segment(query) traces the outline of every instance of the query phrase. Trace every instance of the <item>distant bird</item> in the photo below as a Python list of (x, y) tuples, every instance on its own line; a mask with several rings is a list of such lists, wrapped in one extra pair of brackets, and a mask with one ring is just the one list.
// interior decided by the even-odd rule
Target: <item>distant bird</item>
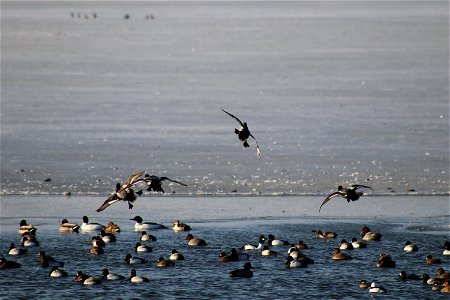
[(441, 267), (439, 268), (438, 268), (436, 272), (437, 272), (437, 278), (444, 279), (450, 279), (450, 272), (445, 272), (445, 270)]
[(444, 248), (443, 255), (445, 256), (449, 256), (450, 254), (450, 242), (448, 241), (447, 240), (444, 244)]
[(22, 265), (18, 263), (13, 261), (7, 260), (3, 257), (1, 257), (0, 260), (0, 269), (11, 269), (20, 268), (21, 266)]
[(87, 216), (83, 216), (83, 222), (81, 226), (82, 231), (99, 231), (106, 228), (102, 225), (98, 223), (89, 223), (89, 219)]
[(350, 260), (353, 258), (350, 255), (340, 252), (340, 250), (339, 248), (335, 248), (333, 251), (332, 258), (334, 260)]
[(74, 280), (77, 282), (79, 282), (84, 285), (94, 285), (101, 284), (101, 280), (88, 275), (83, 273), (82, 271), (78, 271), (76, 275)]
[(94, 248), (93, 246), (90, 250), (90, 253), (94, 255), (100, 255), (104, 254), (104, 252), (103, 247), (94, 246)]
[(243, 269), (237, 269), (230, 272), (228, 276), (232, 277), (251, 278), (253, 275), (253, 271), (250, 270), (253, 269), (253, 268), (250, 262), (246, 262), (243, 267)]
[(27, 223), (26, 220), (21, 220), (20, 224), (19, 225), (19, 234), (23, 235), (25, 232), (29, 232), (30, 234), (34, 235), (37, 229), (32, 225)]
[(432, 255), (427, 255), (425, 259), (426, 264), (432, 265), (433, 264), (440, 264), (441, 262), (442, 261), (438, 258), (433, 258)]
[(101, 230), (100, 233), (101, 239), (106, 243), (116, 242), (116, 236), (112, 233), (108, 233), (104, 230)]
[(354, 248), (352, 243), (348, 242), (347, 241), (346, 239), (342, 239), (341, 242), (340, 246), (340, 250), (353, 250)]
[(120, 231), (120, 227), (116, 224), (112, 222), (109, 222), (106, 227), (105, 230), (106, 233), (119, 233)]
[(274, 251), (269, 248), (269, 246), (265, 245), (267, 246), (264, 246), (261, 252), (261, 255), (264, 256), (273, 256), (278, 254), (278, 252)]
[(347, 201), (347, 202), (359, 200), (358, 199), (365, 193), (361, 192), (357, 192), (357, 189), (362, 188), (367, 188), (373, 190), (371, 187), (363, 185), (359, 185), (355, 184), (347, 188), (342, 187), (344, 186), (339, 185), (337, 191), (332, 193), (326, 197), (326, 198), (321, 205), (319, 209), (319, 213), (324, 204), (325, 204), (333, 198), (337, 196), (340, 196), (348, 200)]
[(143, 219), (139, 216), (134, 216), (136, 217), (129, 219), (135, 221), (135, 231), (149, 230), (154, 229), (167, 229), (167, 227), (161, 224), (152, 222), (147, 222), (143, 223)]
[(362, 248), (366, 248), (367, 246), (367, 244), (363, 242), (359, 241), (358, 241), (356, 237), (352, 237), (352, 245), (354, 249)]
[(369, 290), (370, 293), (383, 293), (387, 291), (381, 286), (376, 285), (376, 283), (374, 282), (372, 282), (370, 287)]
[(415, 252), (418, 251), (418, 247), (414, 244), (412, 244), (409, 240), (407, 241), (406, 242), (404, 247), (404, 251), (407, 253)]
[(67, 277), (68, 275), (68, 273), (67, 272), (63, 270), (58, 268), (57, 266), (53, 266), (50, 271), (49, 274), (50, 277), (58, 278), (63, 277)]
[(259, 160), (261, 156), (261, 152), (258, 143), (256, 139), (251, 133), (249, 130), (246, 122), (243, 122), (235, 116), (228, 112), (223, 109), (221, 110), (233, 118), (241, 125), (241, 129), (235, 129), (235, 134), (238, 135), (239, 140), (243, 141), (243, 145), (246, 149), (249, 145), (247, 141), (248, 138), (251, 137), (255, 140), (256, 146), (256, 155)]
[(16, 256), (19, 255), (25, 255), (27, 253), (27, 249), (19, 248), (20, 247), (15, 247), (15, 244), (13, 243), (11, 243), (8, 253), (10, 255)]
[(387, 255), (383, 253), (382, 255), (381, 253), (376, 263), (376, 266), (379, 268), (395, 268), (396, 266), (396, 262), (393, 260), (392, 260), (391, 256)]
[(183, 255), (184, 254), (179, 253), (176, 249), (173, 249), (170, 254), (169, 259), (173, 261), (178, 260), (183, 260), (185, 259)]
[(369, 227), (365, 226), (362, 229), (362, 239), (365, 241), (380, 241), (383, 235), (377, 232), (372, 232)]
[(360, 279), (359, 286), (360, 288), (365, 289), (369, 288), (370, 286), (368, 282), (366, 280), (362, 279), (361, 281)]
[(137, 197), (141, 195), (143, 190), (136, 192), (131, 188), (136, 184), (145, 181), (140, 177), (144, 175), (145, 171), (141, 171), (131, 175), (127, 179), (124, 184), (116, 183), (116, 191), (108, 198), (104, 202), (97, 210), (98, 213), (102, 211), (111, 205), (119, 201), (124, 201), (128, 202), (129, 208), (130, 209), (134, 208), (132, 203), (136, 201)]
[(135, 252), (152, 252), (153, 250), (153, 248), (149, 247), (138, 242), (137, 244), (136, 242), (135, 248)]
[(185, 239), (188, 241), (188, 246), (205, 246), (207, 245), (206, 241), (200, 238), (194, 237), (192, 234), (188, 234)]
[(148, 261), (146, 259), (138, 257), (134, 257), (130, 254), (127, 254), (124, 260), (126, 264), (144, 264)]
[(295, 268), (300, 267), (298, 268), (303, 268), (307, 267), (307, 263), (305, 263), (296, 259), (289, 255), (287, 258), (287, 260), (285, 262), (285, 266), (288, 268)]
[(191, 229), (191, 227), (189, 225), (182, 223), (178, 220), (176, 220), (172, 226), (172, 230), (176, 232), (185, 231), (190, 231)]
[(141, 234), (140, 240), (143, 241), (155, 241), (158, 239), (153, 235), (149, 234), (145, 231), (142, 231)]
[(307, 249), (309, 249), (308, 245), (306, 244), (301, 240), (299, 240), (295, 246), (296, 247), (300, 250)]
[(422, 278), (419, 275), (415, 274), (408, 274), (404, 271), (402, 270), (399, 275), (399, 278), (402, 280), (419, 280)]
[(156, 266), (160, 268), (171, 267), (173, 267), (175, 264), (175, 262), (171, 260), (167, 259), (164, 259), (164, 257), (159, 257), (159, 259), (157, 261)]
[(129, 281), (133, 282), (131, 283), (136, 283), (149, 282), (149, 279), (146, 277), (137, 276), (136, 270), (135, 269), (131, 269), (130, 274)]
[(107, 268), (104, 268), (102, 271), (102, 278), (105, 280), (122, 280), (126, 278), (124, 276), (112, 273), (111, 274)]
[(271, 246), (277, 246), (286, 245), (290, 245), (290, 243), (288, 241), (276, 239), (275, 238), (273, 234), (268, 234), (268, 245)]
[(338, 235), (334, 232), (323, 232), (320, 230), (314, 230), (311, 232), (313, 232), (316, 238), (336, 238), (337, 236)]
[(61, 224), (59, 227), (59, 231), (62, 233), (71, 233), (73, 232), (78, 233), (80, 226), (77, 224), (73, 223), (69, 223), (67, 219), (63, 219), (61, 222)]
[(148, 191), (160, 192), (165, 193), (162, 187), (162, 181), (166, 180), (179, 184), (183, 186), (187, 186), (187, 184), (169, 178), (164, 176), (160, 177), (153, 175), (145, 174), (143, 181), (148, 185), (147, 190)]
[(252, 244), (245, 244), (245, 245), (241, 247), (241, 249), (246, 250), (261, 250), (263, 247), (266, 239), (264, 235), (260, 235), (258, 240), (258, 244), (257, 246)]

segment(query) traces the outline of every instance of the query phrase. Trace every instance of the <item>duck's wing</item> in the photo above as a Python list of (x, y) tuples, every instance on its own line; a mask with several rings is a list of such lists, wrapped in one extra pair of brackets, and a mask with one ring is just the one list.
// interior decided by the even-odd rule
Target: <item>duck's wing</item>
[(257, 141), (255, 137), (250, 133), (248, 134), (255, 140), (256, 146), (256, 151), (257, 159), (260, 159), (261, 157), (261, 153), (258, 142)]
[(111, 205), (116, 202), (120, 201), (122, 200), (118, 198), (116, 194), (112, 194), (106, 201), (105, 199), (104, 203), (95, 211), (100, 212), (102, 211)]
[(373, 188), (372, 188), (369, 186), (354, 184), (356, 185), (352, 185), (352, 187), (356, 190), (359, 188), (367, 188), (372, 190), (373, 191), (374, 191)]
[(143, 180), (139, 180), (141, 176), (143, 176), (145, 173), (145, 171), (141, 171), (136, 173), (128, 177), (124, 184), (124, 186), (128, 186), (128, 187), (136, 184)]
[(171, 179), (167, 177), (161, 177), (161, 179), (160, 177), (161, 181), (166, 180), (179, 184), (185, 186), (187, 186), (187, 184), (174, 180)]
[(235, 116), (228, 112), (223, 109), (221, 110), (233, 118), (243, 127), (244, 127), (244, 124)]
[(343, 194), (339, 191), (335, 191), (337, 192), (334, 192), (326, 197), (326, 198), (322, 203), (319, 209), (319, 213), (321, 209), (324, 204), (325, 204), (333, 198), (337, 196), (341, 196)]

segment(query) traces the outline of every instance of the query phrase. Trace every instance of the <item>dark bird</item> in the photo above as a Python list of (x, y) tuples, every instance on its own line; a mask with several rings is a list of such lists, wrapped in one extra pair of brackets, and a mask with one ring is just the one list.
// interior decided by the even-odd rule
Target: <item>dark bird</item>
[(229, 276), (232, 277), (250, 278), (253, 276), (253, 272), (250, 270), (253, 269), (253, 268), (250, 262), (246, 262), (243, 267), (243, 269), (237, 269), (233, 271), (229, 272)]
[(97, 210), (97, 212), (102, 211), (111, 205), (119, 201), (124, 201), (128, 202), (129, 208), (130, 209), (134, 208), (132, 203), (136, 201), (137, 197), (142, 194), (142, 190), (136, 192), (131, 188), (135, 185), (145, 180), (142, 178), (139, 178), (146, 172), (142, 171), (132, 175), (127, 179), (123, 185), (119, 183), (116, 184), (116, 189), (115, 193), (110, 196)]
[(222, 109), (223, 113), (224, 112), (233, 118), (241, 125), (241, 129), (235, 129), (235, 134), (238, 135), (239, 140), (243, 141), (243, 145), (245, 148), (249, 147), (247, 140), (250, 136), (251, 137), (255, 140), (256, 146), (256, 152), (258, 160), (261, 156), (261, 152), (258, 143), (256, 139), (251, 133), (249, 130), (246, 122), (241, 122), (241, 120), (237, 118), (237, 117)]
[(165, 193), (162, 187), (162, 181), (166, 180), (179, 184), (183, 186), (187, 186), (187, 184), (174, 180), (171, 179), (167, 177), (160, 177), (153, 175), (145, 174), (143, 181), (148, 185), (147, 191), (152, 191)]
[(354, 201), (358, 200), (363, 194), (363, 192), (357, 192), (357, 189), (362, 188), (367, 188), (373, 190), (372, 188), (368, 186), (360, 185), (355, 184), (350, 187), (346, 188), (342, 187), (343, 186), (338, 186), (338, 191), (332, 193), (326, 197), (326, 198), (321, 205), (319, 209), (319, 213), (324, 204), (325, 204), (333, 198), (337, 196), (340, 196), (348, 200), (347, 201), (347, 202)]

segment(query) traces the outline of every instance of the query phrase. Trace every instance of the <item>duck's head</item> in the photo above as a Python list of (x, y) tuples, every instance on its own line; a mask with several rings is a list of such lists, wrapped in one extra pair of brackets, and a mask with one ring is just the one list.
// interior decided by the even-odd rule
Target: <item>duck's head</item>
[(109, 270), (106, 268), (105, 267), (102, 271), (102, 275), (107, 276), (109, 274)]
[(83, 218), (82, 218), (84, 223), (88, 223), (89, 221), (88, 217), (87, 216), (83, 216)]
[(251, 263), (250, 262), (246, 262), (244, 265), (244, 269), (248, 270), (253, 269), (255, 268), (251, 265)]
[(179, 252), (175, 249), (172, 249), (171, 254), (175, 254)]
[(363, 235), (369, 232), (370, 232), (370, 228), (368, 226), (364, 226), (362, 229), (362, 233)]
[(69, 222), (68, 221), (67, 219), (63, 219), (61, 222), (61, 224), (65, 224)]
[(342, 185), (339, 185), (337, 189), (339, 190), (337, 191), (340, 191), (344, 189)]
[(20, 225), (20, 226), (24, 226), (28, 224), (27, 223), (26, 220), (21, 220)]
[(143, 219), (139, 216), (134, 216), (136, 217), (129, 219), (132, 220), (133, 220), (139, 223), (142, 223)]
[(136, 269), (131, 269), (130, 273), (132, 277), (135, 277), (136, 275)]
[(189, 241), (190, 240), (194, 238), (195, 237), (191, 234), (188, 234), (185, 239)]

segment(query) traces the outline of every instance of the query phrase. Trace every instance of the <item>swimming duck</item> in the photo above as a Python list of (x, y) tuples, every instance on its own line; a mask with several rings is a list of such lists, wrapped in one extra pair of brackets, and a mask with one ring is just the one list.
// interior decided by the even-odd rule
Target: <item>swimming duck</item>
[(143, 241), (155, 241), (158, 239), (153, 235), (149, 234), (148, 235), (146, 231), (142, 231), (141, 234), (140, 240)]
[(404, 247), (404, 251), (407, 253), (410, 253), (418, 251), (418, 247), (417, 246), (413, 244), (408, 240), (408, 242), (407, 240)]
[(372, 282), (370, 287), (369, 290), (370, 293), (383, 293), (387, 291), (381, 286), (376, 285), (376, 283), (374, 282)]
[(109, 222), (106, 227), (105, 230), (106, 233), (119, 233), (120, 231), (120, 227), (116, 224), (112, 222)]
[(449, 256), (450, 254), (450, 242), (448, 241), (447, 240), (444, 244), (444, 248), (443, 255), (445, 256)]
[(245, 245), (241, 247), (241, 249), (246, 250), (259, 250), (263, 248), (265, 241), (266, 240), (264, 235), (260, 235), (258, 239), (258, 245), (246, 244)]
[(265, 245), (262, 250), (261, 253), (262, 256), (271, 256), (276, 255), (279, 253), (275, 251), (274, 251), (269, 248), (269, 246)]
[(26, 232), (31, 232), (29, 233), (33, 234), (35, 233), (37, 229), (32, 225), (27, 223), (26, 220), (21, 220), (20, 225), (19, 223), (19, 228), (18, 233), (22, 235)]
[(147, 222), (143, 223), (143, 219), (139, 216), (136, 216), (133, 218), (129, 220), (133, 220), (136, 222), (134, 227), (135, 231), (150, 230), (162, 229), (166, 229), (167, 227), (161, 224), (156, 223), (152, 222)]
[(426, 264), (432, 265), (433, 264), (440, 264), (441, 262), (441, 260), (437, 258), (433, 258), (432, 255), (427, 255), (425, 259)]
[(104, 268), (102, 271), (102, 279), (107, 280), (122, 280), (126, 278), (124, 276), (112, 273), (109, 272), (108, 268)]
[(100, 233), (101, 239), (106, 243), (116, 242), (116, 236), (112, 233), (106, 233), (106, 231), (105, 230), (101, 230)]
[(339, 248), (335, 248), (333, 251), (332, 255), (332, 259), (335, 260), (351, 260), (352, 258), (351, 256), (345, 253), (340, 252), (340, 250)]
[(369, 288), (370, 285), (369, 284), (366, 280), (362, 279), (361, 281), (360, 279), (359, 286), (360, 288), (365, 289)]
[(84, 231), (99, 231), (103, 229), (104, 230), (105, 228), (106, 227), (98, 223), (89, 223), (89, 220), (87, 216), (83, 216), (83, 222), (81, 226), (81, 230)]
[(130, 274), (129, 281), (133, 282), (131, 283), (136, 283), (149, 282), (149, 279), (147, 277), (137, 276), (136, 270), (135, 269), (131, 269)]
[(152, 252), (153, 250), (152, 248), (141, 244), (141, 243), (137, 242), (139, 243), (136, 243), (135, 248), (135, 252)]
[(182, 223), (178, 220), (176, 220), (172, 226), (172, 230), (176, 232), (186, 231), (190, 231), (191, 229), (191, 227), (189, 225)]
[(297, 258), (297, 260), (301, 262), (301, 263), (306, 265), (313, 264), (315, 263), (314, 259), (312, 259), (308, 257), (302, 253), (300, 252)]
[(187, 186), (187, 184), (174, 180), (171, 179), (167, 177), (160, 177), (153, 175), (145, 174), (144, 179), (145, 183), (148, 185), (147, 190), (148, 191), (160, 192), (164, 194), (165, 193), (162, 187), (162, 181), (167, 180), (178, 184), (183, 186)]
[(371, 232), (369, 227), (365, 226), (362, 229), (362, 239), (365, 241), (380, 241), (382, 236), (382, 234), (375, 232)]
[(353, 237), (352, 240), (352, 245), (354, 249), (365, 248), (367, 247), (367, 244), (363, 242), (359, 241), (358, 241), (356, 237)]
[(100, 255), (104, 254), (104, 251), (103, 247), (102, 247), (95, 246), (90, 249), (90, 253), (94, 255)]
[(106, 244), (102, 239), (100, 236), (93, 236), (91, 239), (91, 245), (94, 247), (105, 247), (106, 245)]
[(450, 273), (448, 272), (446, 273), (444, 269), (441, 267), (437, 269), (437, 278), (444, 279), (450, 279)]
[(419, 275), (413, 274), (408, 274), (404, 271), (402, 270), (399, 275), (400, 280), (419, 280), (421, 279)]
[(303, 268), (307, 267), (307, 264), (303, 263), (303, 262), (293, 258), (292, 256), (288, 255), (288, 256), (285, 262), (285, 266), (288, 268), (296, 268), (298, 267)]
[(306, 244), (301, 240), (299, 240), (296, 245), (294, 246), (300, 250), (307, 249), (309, 249), (308, 245)]
[(126, 264), (144, 264), (148, 261), (147, 260), (139, 257), (134, 257), (130, 254), (127, 254), (124, 260)]
[(11, 255), (15, 256), (20, 255), (25, 255), (27, 253), (27, 249), (26, 249), (15, 247), (15, 244), (13, 243), (11, 243), (8, 254)]
[(235, 134), (238, 135), (239, 140), (243, 142), (244, 149), (245, 148), (249, 147), (247, 140), (250, 136), (251, 137), (253, 138), (256, 144), (256, 155), (259, 160), (261, 156), (261, 152), (258, 143), (256, 139), (251, 133), (249, 130), (246, 122), (241, 122), (237, 117), (226, 111), (222, 109), (223, 113), (224, 112), (234, 119), (241, 125), (241, 129), (235, 129)]
[(423, 273), (422, 276), (422, 283), (425, 284), (432, 285), (436, 283), (438, 284), (442, 284), (444, 281), (445, 280), (437, 277), (431, 278), (427, 273)]
[(58, 261), (51, 256), (47, 255), (46, 255), (45, 251), (40, 251), (39, 254), (39, 260), (42, 267), (46, 268), (50, 266), (51, 267), (55, 266), (60, 267), (64, 267), (65, 262), (59, 261)]
[(207, 245), (206, 241), (200, 238), (197, 238), (192, 235), (193, 234), (189, 234), (186, 237), (187, 242), (188, 240), (188, 246), (205, 246)]
[(391, 256), (381, 253), (376, 263), (376, 266), (379, 268), (395, 268), (396, 266), (396, 262), (392, 260)]
[(144, 181), (141, 177), (146, 171), (142, 171), (131, 175), (127, 179), (124, 184), (118, 183), (116, 185), (116, 189), (114, 193), (104, 201), (104, 203), (97, 209), (97, 213), (102, 211), (111, 205), (119, 201), (123, 201), (128, 202), (129, 209), (133, 209), (133, 204), (137, 199), (138, 196), (142, 195), (143, 191), (141, 190), (136, 192), (131, 188), (137, 184)]
[(445, 293), (450, 294), (450, 285), (448, 280), (445, 280), (443, 284), (444, 287), (440, 290), (442, 292), (440, 293)]
[(342, 239), (341, 242), (340, 247), (338, 247), (342, 250), (353, 250), (354, 248), (352, 243), (347, 242), (347, 240), (346, 239)]
[(83, 273), (82, 271), (78, 271), (76, 276), (74, 280), (77, 282), (79, 282), (84, 285), (94, 285), (101, 284), (101, 280)]
[(229, 255), (225, 254), (227, 253), (223, 251), (218, 255), (218, 261), (223, 262), (229, 262), (231, 261)]
[(37, 241), (36, 237), (25, 233), (21, 240), (21, 242), (22, 246), (27, 247), (35, 247), (40, 245), (39, 241)]
[(57, 266), (53, 266), (50, 271), (49, 274), (50, 277), (58, 278), (63, 277), (68, 277), (68, 273), (67, 272), (63, 270), (58, 268)]
[(156, 266), (161, 268), (168, 267), (173, 267), (175, 264), (175, 262), (171, 260), (167, 260), (163, 258), (165, 257), (160, 257), (157, 261)]
[(294, 258), (295, 259), (297, 259), (300, 253), (300, 250), (292, 244), (290, 248), (288, 250), (288, 255)]
[(277, 246), (286, 245), (290, 245), (290, 243), (288, 241), (276, 239), (275, 238), (273, 234), (268, 234), (268, 245), (271, 246)]
[(251, 278), (253, 276), (253, 272), (250, 270), (253, 269), (253, 268), (250, 262), (246, 262), (243, 267), (243, 269), (237, 269), (230, 272), (228, 276), (232, 277)]
[(337, 234), (333, 232), (323, 232), (320, 230), (314, 230), (311, 232), (313, 232), (316, 238), (336, 238), (337, 236)]
[(338, 190), (328, 195), (322, 203), (319, 209), (319, 213), (324, 204), (325, 204), (333, 198), (337, 196), (341, 196), (347, 200), (347, 202), (359, 200), (358, 199), (365, 193), (361, 192), (357, 192), (357, 189), (362, 188), (367, 188), (373, 190), (372, 188), (368, 186), (355, 184), (356, 185), (351, 185), (350, 187), (344, 188), (344, 187), (340, 185), (338, 186)]
[(63, 219), (61, 222), (61, 224), (59, 227), (59, 231), (63, 233), (74, 233), (72, 232), (78, 233), (80, 226), (77, 224), (73, 223), (69, 223), (67, 219)]
[(13, 261), (7, 260), (6, 258), (2, 257), (0, 259), (0, 269), (11, 269), (20, 268), (21, 266), (21, 264)]
[(185, 259), (183, 255), (184, 254), (179, 253), (176, 249), (173, 249), (170, 254), (169, 259), (173, 261), (178, 260), (183, 260)]

